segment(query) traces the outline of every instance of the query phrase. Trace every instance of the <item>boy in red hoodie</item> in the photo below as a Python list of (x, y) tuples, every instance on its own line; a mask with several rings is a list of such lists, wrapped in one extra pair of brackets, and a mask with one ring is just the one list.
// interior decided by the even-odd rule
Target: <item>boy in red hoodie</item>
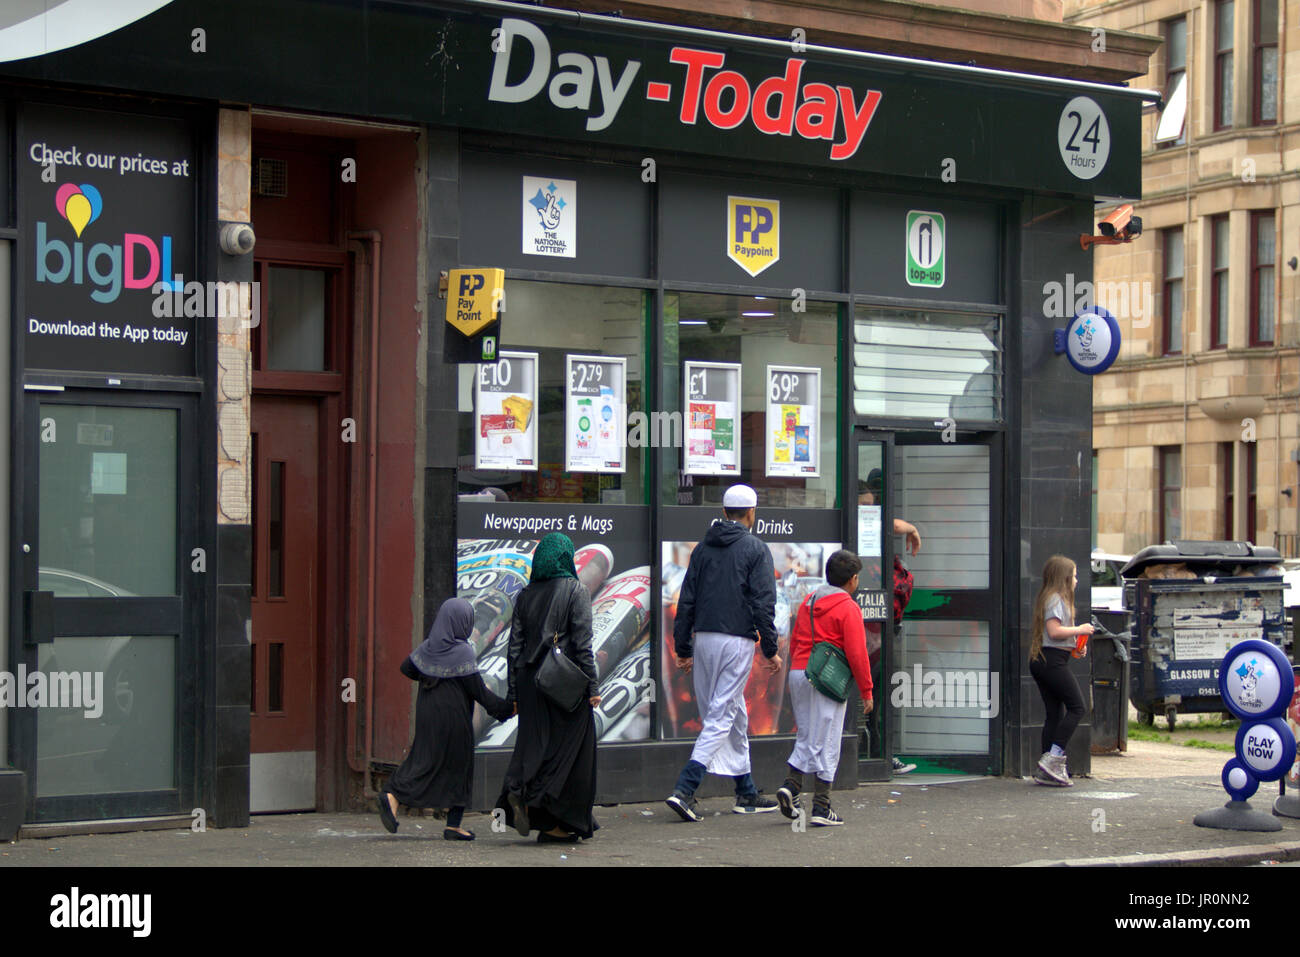
[(805, 774), (815, 774), (812, 824), (819, 826), (836, 826), (845, 823), (830, 806), (830, 791), (838, 766), (847, 702), (837, 702), (814, 689), (804, 672), (815, 641), (828, 641), (843, 650), (861, 694), (864, 715), (872, 711), (872, 683), (862, 613), (852, 594), (857, 590), (862, 563), (858, 557), (845, 549), (834, 552), (826, 562), (826, 584), (805, 598), (798, 611), (790, 645), (791, 662), (788, 682), (797, 728), (796, 744), (788, 761), (790, 775), (775, 795), (782, 813), (790, 819), (796, 818)]

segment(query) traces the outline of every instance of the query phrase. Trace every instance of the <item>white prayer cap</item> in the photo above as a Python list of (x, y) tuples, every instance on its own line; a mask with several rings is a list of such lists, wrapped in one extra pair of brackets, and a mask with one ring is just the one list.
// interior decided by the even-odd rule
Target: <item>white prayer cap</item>
[(724, 495), (723, 502), (724, 508), (743, 509), (756, 507), (757, 503), (756, 492), (749, 486), (742, 484), (737, 484), (728, 488)]

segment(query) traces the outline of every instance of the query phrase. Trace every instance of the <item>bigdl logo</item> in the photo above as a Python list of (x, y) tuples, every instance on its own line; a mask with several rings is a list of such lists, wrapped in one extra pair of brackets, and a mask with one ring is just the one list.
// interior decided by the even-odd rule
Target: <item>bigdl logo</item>
[[(85, 229), (100, 218), (104, 205), (100, 192), (92, 185), (66, 183), (57, 189), (54, 206), (58, 214), (72, 226), (76, 239), (72, 244), (48, 236), (48, 227), (46, 221), (37, 221), (35, 241), (36, 281), (40, 283), (62, 284), (70, 279), (74, 285), (84, 285), (87, 277), (96, 288), (89, 294), (97, 303), (115, 302), (123, 289), (151, 289), (156, 283), (177, 292), (183, 287), (183, 277), (177, 275), (171, 281), (161, 278), (172, 274), (172, 237), (164, 234), (158, 244), (150, 237), (137, 233), (125, 232), (121, 244), (96, 243), (85, 250), (80, 238)], [(148, 268), (138, 270), (142, 251)]]
[(752, 276), (756, 276), (780, 259), (780, 201), (747, 197), (729, 196), (727, 208), (727, 256)]

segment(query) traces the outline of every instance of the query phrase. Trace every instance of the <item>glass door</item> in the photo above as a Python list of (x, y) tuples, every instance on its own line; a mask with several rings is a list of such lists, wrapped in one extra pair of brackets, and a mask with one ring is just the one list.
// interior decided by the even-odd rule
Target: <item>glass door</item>
[(886, 677), (892, 668), (893, 648), (892, 596), (893, 592), (893, 556), (892, 513), (885, 491), (893, 454), (893, 437), (891, 433), (858, 429), (855, 434), (857, 495), (854, 526), (845, 541), (856, 542), (856, 551), (863, 564), (856, 597), (863, 611), (873, 686), (873, 711), (858, 722), (859, 777), (865, 780), (884, 780), (890, 777), (892, 718), (889, 707), (889, 685)]
[(185, 442), (196, 433), (192, 398), (160, 396), (147, 405), (138, 397), (70, 390), (27, 392), (23, 522), (18, 550), (23, 586), (24, 628), (17, 645), (18, 661), (26, 672), (26, 707), (14, 711), (18, 760), (29, 776), (28, 821), (69, 821), (190, 812), (194, 798), (193, 765), (195, 642), (185, 619), (208, 556), (194, 556), (182, 544), (197, 539), (197, 452)]

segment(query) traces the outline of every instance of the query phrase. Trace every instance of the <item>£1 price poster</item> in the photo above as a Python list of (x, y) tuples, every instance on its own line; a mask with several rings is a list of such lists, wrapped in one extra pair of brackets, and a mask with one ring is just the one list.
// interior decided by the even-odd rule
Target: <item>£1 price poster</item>
[(621, 357), (575, 355), (566, 355), (566, 471), (574, 472), (621, 473), (625, 471), (626, 358)]
[(495, 469), (529, 471), (537, 471), (537, 383), (538, 353), (501, 351), (497, 362), (478, 365), (475, 398), (475, 425), (476, 469)]
[(686, 361), (684, 365), (684, 473), (692, 475), (738, 475), (739, 471), (740, 364)]
[(766, 477), (819, 477), (821, 369), (804, 367), (768, 365), (766, 380)]

